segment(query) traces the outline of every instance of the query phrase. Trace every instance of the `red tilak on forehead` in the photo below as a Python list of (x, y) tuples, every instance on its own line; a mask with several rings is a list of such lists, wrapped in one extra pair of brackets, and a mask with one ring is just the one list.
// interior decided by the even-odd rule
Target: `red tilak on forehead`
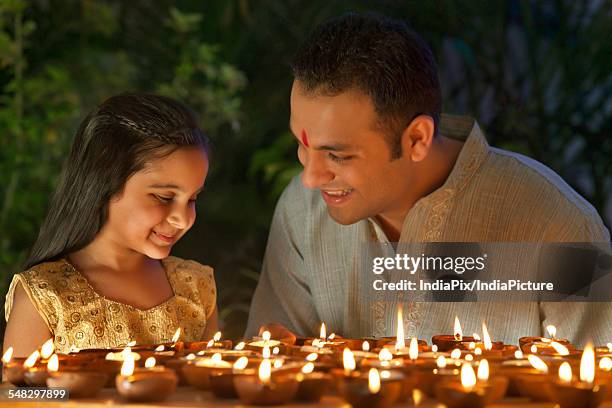
[(302, 130), (301, 135), (301, 139), (303, 144), (307, 147), (309, 147), (309, 143), (306, 132), (305, 130)]

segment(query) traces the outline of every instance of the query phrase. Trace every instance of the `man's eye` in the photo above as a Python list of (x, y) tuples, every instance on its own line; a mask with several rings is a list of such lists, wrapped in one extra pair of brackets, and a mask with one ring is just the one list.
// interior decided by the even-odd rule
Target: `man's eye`
[(352, 157), (353, 156), (348, 156), (344, 157), (338, 156), (332, 153), (328, 153), (329, 158), (333, 161), (337, 163), (343, 163), (351, 159)]
[(167, 197), (159, 195), (155, 195), (155, 196), (160, 202), (164, 203), (168, 203), (174, 198), (172, 197)]

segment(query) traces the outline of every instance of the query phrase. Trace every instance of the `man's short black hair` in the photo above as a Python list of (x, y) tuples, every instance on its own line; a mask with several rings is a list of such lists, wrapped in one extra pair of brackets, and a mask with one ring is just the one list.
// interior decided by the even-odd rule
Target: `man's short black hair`
[(380, 120), (378, 125), (388, 138), (392, 160), (401, 156), (401, 133), (412, 120), (420, 114), (432, 116), (437, 130), (441, 108), (441, 94), (435, 59), (430, 48), (423, 39), (403, 22), (372, 13), (348, 13), (317, 26), (298, 50), (291, 63), (294, 76), (306, 91), (314, 94), (332, 96), (351, 90), (359, 91), (370, 97)]

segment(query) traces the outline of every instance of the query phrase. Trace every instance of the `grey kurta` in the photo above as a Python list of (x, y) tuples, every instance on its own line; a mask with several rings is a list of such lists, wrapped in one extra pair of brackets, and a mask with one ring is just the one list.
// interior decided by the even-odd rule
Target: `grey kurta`
[[(609, 242), (610, 236), (595, 209), (550, 169), (533, 159), (489, 146), (475, 120), (465, 117), (442, 115), (440, 134), (465, 141), (454, 168), (443, 186), (415, 203), (406, 216), (399, 242)], [(329, 215), (319, 191), (305, 189), (298, 176), (288, 186), (279, 200), (273, 219), (261, 276), (252, 302), (246, 336), (256, 335), (260, 325), (277, 321), (300, 335), (316, 335), (323, 320), (332, 331), (347, 337), (390, 336), (395, 334), (396, 304), (367, 297), (361, 287), (364, 283), (357, 272), (364, 247), (369, 242), (387, 243), (387, 238), (374, 219), (367, 219), (348, 226), (337, 224)], [(612, 340), (612, 305), (607, 303), (472, 302), (468, 303), (418, 302), (406, 298), (404, 317), (407, 335), (429, 340), (433, 334), (451, 334), (455, 315), (459, 316), (466, 334), (478, 332), (484, 319), (494, 339), (516, 344), (520, 335), (543, 335), (543, 328), (552, 323), (558, 327), (558, 335), (580, 344), (590, 339), (600, 345)]]

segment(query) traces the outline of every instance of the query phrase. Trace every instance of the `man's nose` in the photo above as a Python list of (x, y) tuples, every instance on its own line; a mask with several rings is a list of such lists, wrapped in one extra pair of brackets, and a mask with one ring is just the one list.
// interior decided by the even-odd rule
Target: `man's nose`
[(328, 169), (324, 159), (317, 154), (311, 154), (313, 153), (305, 155), (301, 161), (304, 167), (304, 170), (301, 177), (303, 185), (307, 188), (312, 189), (318, 188), (328, 183), (334, 179), (334, 174)]

